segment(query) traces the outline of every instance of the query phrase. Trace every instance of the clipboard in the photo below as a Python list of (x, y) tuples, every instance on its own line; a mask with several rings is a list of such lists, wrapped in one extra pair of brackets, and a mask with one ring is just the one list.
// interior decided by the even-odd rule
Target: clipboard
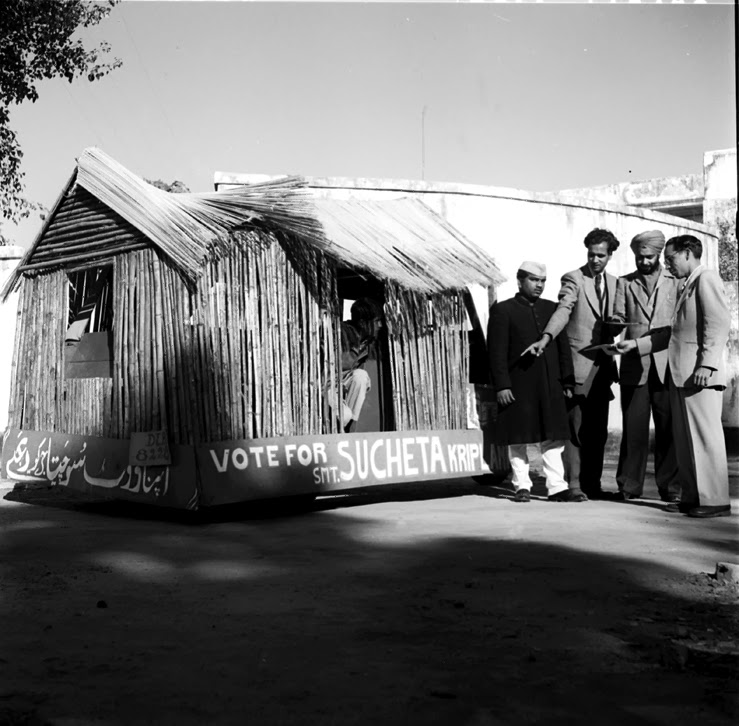
[(621, 353), (616, 349), (614, 349), (614, 343), (610, 343), (608, 344), (603, 344), (587, 346), (583, 348), (578, 351), (580, 353), (594, 353), (600, 351), (608, 352), (609, 355), (620, 355)]

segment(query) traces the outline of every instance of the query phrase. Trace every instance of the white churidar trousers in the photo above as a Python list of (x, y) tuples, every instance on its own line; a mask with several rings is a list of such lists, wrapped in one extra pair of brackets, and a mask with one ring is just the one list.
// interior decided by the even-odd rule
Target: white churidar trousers
[[(561, 440), (545, 440), (539, 444), (542, 454), (543, 468), (546, 479), (547, 495), (551, 496), (569, 488), (564, 476), (563, 454), (565, 441)], [(529, 461), (527, 448), (528, 444), (508, 445), (508, 453), (513, 473), (512, 482), (515, 490), (522, 489), (531, 490), (532, 484), (529, 473)]]

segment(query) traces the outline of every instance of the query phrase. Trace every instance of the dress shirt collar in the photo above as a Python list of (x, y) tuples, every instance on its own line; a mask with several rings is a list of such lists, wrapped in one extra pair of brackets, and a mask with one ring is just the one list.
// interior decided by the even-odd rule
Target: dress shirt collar
[(681, 292), (685, 290), (701, 273), (705, 269), (705, 265), (701, 264), (695, 268), (685, 280), (680, 289)]

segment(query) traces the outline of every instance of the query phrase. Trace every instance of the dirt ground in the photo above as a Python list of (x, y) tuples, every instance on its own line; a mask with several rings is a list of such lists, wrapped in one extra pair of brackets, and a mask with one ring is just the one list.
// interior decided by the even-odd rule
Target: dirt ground
[[(571, 504), (547, 503), (539, 481), (532, 504), (514, 504), (506, 487), (468, 479), (403, 486), (319, 499), (308, 511), (267, 505), (215, 513), (200, 521), (117, 503), (90, 502), (56, 489), (17, 491), (7, 482), (0, 485), (0, 724), (41, 726), (165, 724), (496, 726), (527, 724), (559, 725), (734, 724), (739, 716), (738, 586), (713, 577), (717, 562), (738, 562), (739, 466), (732, 460), (733, 517), (700, 521), (664, 512), (651, 479), (644, 499), (634, 503), (594, 502)], [(606, 488), (615, 489), (612, 461), (607, 471)]]

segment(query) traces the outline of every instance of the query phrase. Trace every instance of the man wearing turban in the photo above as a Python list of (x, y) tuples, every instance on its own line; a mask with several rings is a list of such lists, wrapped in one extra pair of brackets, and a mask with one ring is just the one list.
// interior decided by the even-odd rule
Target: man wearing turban
[[(649, 449), (649, 435), (650, 413), (654, 421), (655, 439), (654, 459), (656, 484), (662, 501), (676, 503), (680, 497), (680, 478), (672, 432), (672, 416), (666, 379), (667, 351), (653, 352), (643, 357), (635, 350), (621, 356), (620, 378), (623, 431), (616, 479), (623, 500), (637, 499), (642, 495)], [(632, 239), (631, 246), (635, 258), (636, 270), (618, 279), (613, 316), (614, 321), (625, 325), (624, 340), (633, 340), (651, 335), (652, 331), (670, 326), (677, 298), (678, 281), (660, 265), (660, 255), (665, 245), (665, 238), (661, 231), (641, 232)]]
[(539, 338), (556, 307), (555, 302), (540, 299), (546, 280), (546, 267), (537, 262), (522, 262), (517, 273), (519, 292), (512, 298), (495, 304), (491, 309), (488, 333), (488, 344), (491, 378), (496, 391), (498, 411), (493, 434), (494, 442), (507, 447), (513, 473), (514, 501), (529, 502), (532, 483), (529, 474), (527, 444), (540, 444), (546, 481), (548, 499), (552, 501), (577, 502), (588, 500), (580, 491), (570, 489), (564, 475), (562, 456), (569, 429), (565, 399), (574, 386), (571, 355), (567, 342), (558, 340), (540, 358), (526, 352), (529, 346)]

